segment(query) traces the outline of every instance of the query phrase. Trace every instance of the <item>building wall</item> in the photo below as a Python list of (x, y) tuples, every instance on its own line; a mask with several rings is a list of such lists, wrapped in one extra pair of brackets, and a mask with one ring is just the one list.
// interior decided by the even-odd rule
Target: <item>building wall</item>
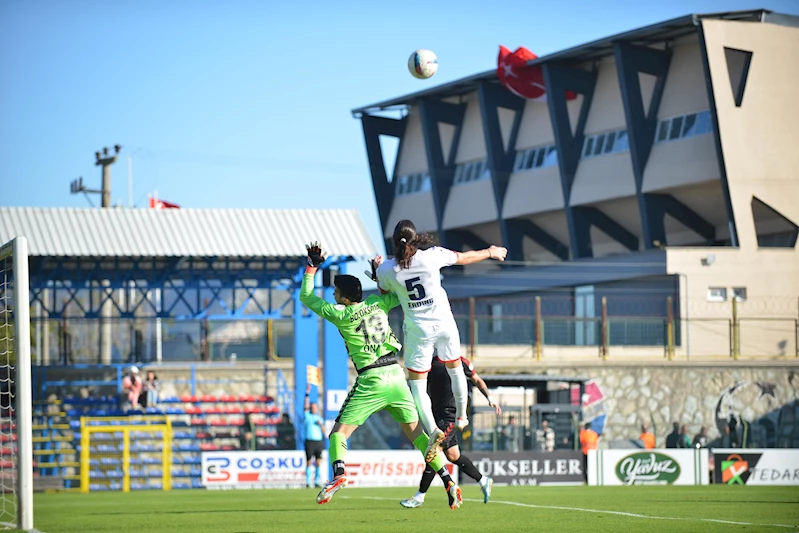
[[(740, 321), (740, 352), (746, 356), (795, 356), (797, 338), (796, 321), (799, 317), (799, 249), (770, 249), (750, 250), (717, 248), (667, 248), (667, 269), (670, 274), (681, 276), (681, 304), (680, 315), (689, 320), (684, 324), (692, 355), (730, 355), (730, 322), (733, 316), (733, 288), (746, 288), (746, 301), (737, 303), (737, 310)], [(717, 302), (708, 300), (708, 292), (711, 287), (726, 288), (727, 301)]]
[(487, 158), (487, 154), (479, 103), (476, 91), (464, 96), (463, 103), (466, 104), (466, 109), (455, 162), (459, 163)]
[(396, 170), (396, 176), (406, 175), (414, 173), (427, 171), (427, 162), (421, 121), (417, 107), (413, 107), (409, 110), (408, 121), (400, 149), (397, 155)]
[(490, 221), (494, 221), (498, 218), (492, 183), (490, 178), (476, 181), (454, 185), (451, 189), (443, 217), (443, 229), (457, 228)]
[[(704, 20), (703, 25), (706, 49), (718, 117), (719, 131), (740, 247), (752, 250), (758, 247), (751, 207), (753, 195), (799, 225), (799, 174), (799, 150), (796, 143), (799, 138), (799, 101), (796, 97), (796, 84), (799, 79), (799, 28), (774, 25)], [(753, 52), (741, 107), (735, 106), (725, 53), (725, 47)]]
[(512, 173), (504, 201), (503, 215), (506, 219), (531, 214), (563, 209), (564, 201), (560, 177), (560, 172), (558, 166), (550, 166), (535, 169)]
[(432, 192), (426, 191), (399, 196), (395, 196), (393, 205), (384, 230), (384, 236), (388, 237), (392, 236), (395, 225), (401, 220), (406, 219), (412, 220), (419, 230), (430, 232), (434, 232), (438, 230), (433, 201)]

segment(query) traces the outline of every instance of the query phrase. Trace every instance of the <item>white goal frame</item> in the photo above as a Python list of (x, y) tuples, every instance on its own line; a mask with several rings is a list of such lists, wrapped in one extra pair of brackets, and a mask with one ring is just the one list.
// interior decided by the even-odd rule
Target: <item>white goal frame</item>
[(28, 249), (28, 243), (26, 237), (16, 237), (11, 241), (0, 246), (0, 261), (11, 255), (14, 276), (13, 291), (15, 371), (16, 389), (16, 419), (17, 441), (16, 467), (17, 529), (26, 530), (33, 530), (33, 478), (32, 421), (31, 363), (30, 336), (30, 307)]

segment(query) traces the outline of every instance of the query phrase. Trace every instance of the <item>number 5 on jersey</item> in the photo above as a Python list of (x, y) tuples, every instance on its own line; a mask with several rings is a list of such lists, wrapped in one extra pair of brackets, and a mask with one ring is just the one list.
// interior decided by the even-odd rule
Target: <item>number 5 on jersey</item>
[(418, 301), (424, 299), (426, 295), (425, 289), (421, 283), (417, 283), (422, 279), (419, 277), (415, 277), (406, 280), (405, 282), (406, 288), (409, 294), (409, 298), (413, 301)]

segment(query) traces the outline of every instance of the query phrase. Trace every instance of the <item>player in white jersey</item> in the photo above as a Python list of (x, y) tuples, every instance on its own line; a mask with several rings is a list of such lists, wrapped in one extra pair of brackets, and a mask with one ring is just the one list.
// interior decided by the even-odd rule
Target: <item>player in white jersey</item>
[(381, 292), (396, 292), (404, 313), (404, 354), (405, 366), (409, 370), (410, 386), (418, 412), (430, 436), (426, 455), (435, 455), (448, 433), (439, 428), (433, 415), (430, 398), (427, 391), (427, 374), (431, 369), (434, 348), (441, 361), (445, 363), (452, 382), (452, 387), (456, 402), (456, 425), (459, 430), (469, 425), (466, 410), (468, 389), (461, 362), (459, 332), (453, 316), (447, 294), (441, 284), (440, 268), (453, 265), (467, 265), (490, 259), (504, 261), (508, 251), (503, 247), (492, 246), (483, 250), (457, 252), (441, 247), (434, 247), (424, 250), (419, 249), (433, 240), (426, 234), (418, 234), (414, 225), (410, 220), (402, 220), (396, 225), (393, 236), (394, 258), (383, 262), (379, 256), (373, 263), (373, 270), (376, 266), (376, 281)]

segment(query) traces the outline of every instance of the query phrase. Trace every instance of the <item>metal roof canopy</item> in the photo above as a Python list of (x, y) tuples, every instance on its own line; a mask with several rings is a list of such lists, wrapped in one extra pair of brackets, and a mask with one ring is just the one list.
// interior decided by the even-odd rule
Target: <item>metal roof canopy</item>
[[(766, 9), (753, 10), (704, 14), (695, 14), (683, 16), (597, 40), (538, 58), (527, 63), (530, 66), (552, 61), (559, 61), (565, 64), (581, 63), (599, 59), (613, 54), (613, 44), (621, 41), (633, 44), (650, 45), (657, 42), (673, 40), (695, 32), (700, 19), (712, 19), (757, 22), (770, 22), (787, 25), (798, 25), (799, 17), (778, 14)], [(421, 99), (428, 97), (444, 98), (461, 95), (475, 90), (481, 82), (499, 83), (495, 69), (487, 71), (435, 87), (352, 110), (354, 116), (408, 106)]]
[(159, 258), (202, 257), (225, 258), (296, 258), (306, 256), (305, 244), (318, 239), (331, 257), (367, 258), (376, 255), (377, 251), (357, 211), (341, 209), (322, 210), (302, 209), (273, 210), (217, 209), (166, 209), (162, 210), (119, 208), (94, 209), (77, 208), (0, 207), (0, 244), (20, 235), (28, 237), (30, 257), (119, 258)]
[[(276, 295), (273, 290), (296, 292), (305, 263), (305, 243), (319, 240), (328, 254), (326, 265), (342, 264), (355, 259), (374, 256), (377, 252), (357, 210), (129, 209), (0, 207), (0, 244), (22, 235), (29, 240), (31, 302), (49, 318), (91, 318), (222, 318), (227, 319), (286, 318), (296, 297)], [(125, 297), (120, 296), (117, 289), (124, 289)]]

